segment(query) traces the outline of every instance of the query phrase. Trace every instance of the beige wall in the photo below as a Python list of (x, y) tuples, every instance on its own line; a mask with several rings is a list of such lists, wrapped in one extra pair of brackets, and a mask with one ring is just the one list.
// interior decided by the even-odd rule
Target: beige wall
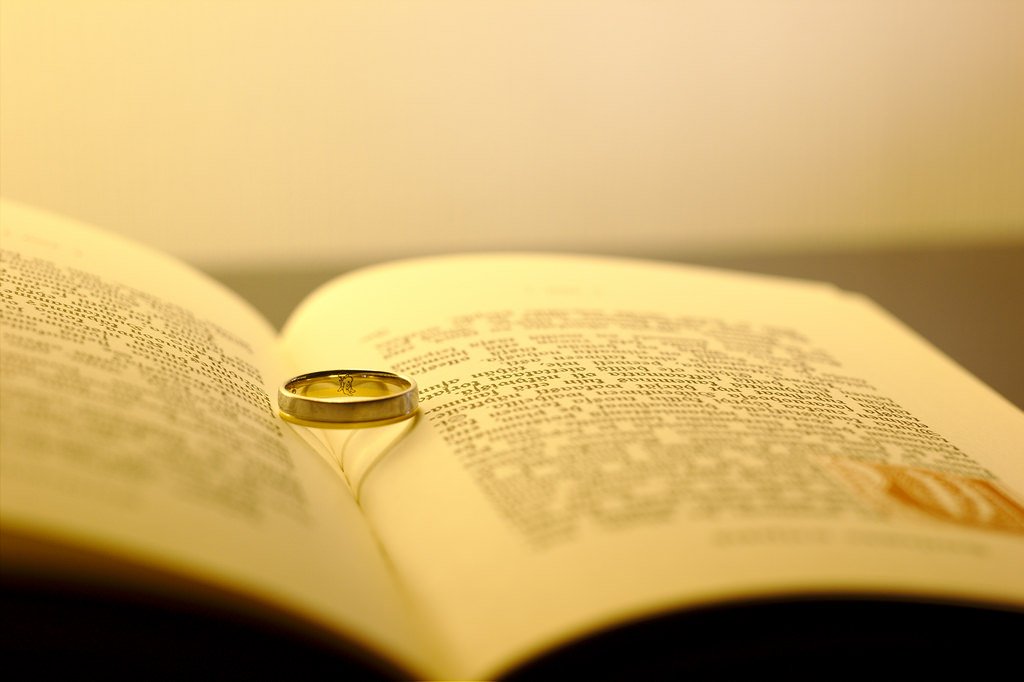
[(640, 0), (544, 2), (91, 1), (3, 0), (0, 21), (0, 192), (104, 225), (204, 264), (305, 259), (365, 260), (419, 252), (498, 247), (684, 253), (724, 250), (861, 247), (875, 244), (1024, 239), (1024, 1), (872, 0), (644, 2)]

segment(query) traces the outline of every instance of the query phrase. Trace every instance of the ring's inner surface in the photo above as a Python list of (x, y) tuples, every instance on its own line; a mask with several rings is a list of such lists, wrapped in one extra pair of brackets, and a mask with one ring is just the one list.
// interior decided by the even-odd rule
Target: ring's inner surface
[(411, 387), (402, 379), (371, 374), (355, 373), (339, 373), (330, 375), (307, 378), (288, 383), (287, 389), (296, 395), (331, 402), (353, 402), (401, 394)]

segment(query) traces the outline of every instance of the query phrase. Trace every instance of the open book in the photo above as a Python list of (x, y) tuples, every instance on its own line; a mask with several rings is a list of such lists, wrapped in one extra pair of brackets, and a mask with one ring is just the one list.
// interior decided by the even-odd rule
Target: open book
[[(827, 285), (621, 259), (525, 254), (454, 255), (386, 264), (345, 275), (308, 296), (279, 335), (245, 301), (179, 262), (99, 230), (10, 203), (2, 204), (2, 466), (0, 470), (4, 580), (9, 584), (72, 584), (181, 598), (270, 619), (413, 677), (489, 678), (515, 671), (570, 642), (666, 614), (694, 614), (767, 603), (905, 603), (989, 613), (1020, 628), (1024, 599), (1024, 415), (870, 302)], [(283, 380), (306, 371), (375, 368), (412, 376), (420, 386), (421, 410), (409, 421), (368, 429), (306, 429), (280, 420), (274, 396)]]

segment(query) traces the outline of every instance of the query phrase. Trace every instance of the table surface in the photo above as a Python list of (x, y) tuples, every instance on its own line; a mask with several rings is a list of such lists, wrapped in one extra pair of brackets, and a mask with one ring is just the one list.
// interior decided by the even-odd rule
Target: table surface
[[(806, 253), (700, 258), (682, 256), (660, 259), (706, 266), (832, 282), (841, 288), (866, 294), (1020, 408), (1024, 406), (1024, 242), (1018, 246), (983, 247), (822, 253)], [(293, 267), (277, 269), (213, 270), (209, 273), (250, 301), (279, 329), (292, 309), (317, 286), (363, 263), (340, 263), (335, 267)]]

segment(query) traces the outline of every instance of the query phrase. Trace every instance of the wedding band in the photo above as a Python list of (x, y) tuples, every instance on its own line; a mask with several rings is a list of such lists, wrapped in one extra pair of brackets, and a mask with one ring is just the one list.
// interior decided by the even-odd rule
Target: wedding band
[(360, 424), (401, 420), (412, 415), (418, 407), (418, 393), (416, 384), (412, 379), (390, 372), (366, 370), (328, 370), (300, 375), (287, 380), (278, 391), (278, 404), (283, 416), (302, 421), (324, 424)]

